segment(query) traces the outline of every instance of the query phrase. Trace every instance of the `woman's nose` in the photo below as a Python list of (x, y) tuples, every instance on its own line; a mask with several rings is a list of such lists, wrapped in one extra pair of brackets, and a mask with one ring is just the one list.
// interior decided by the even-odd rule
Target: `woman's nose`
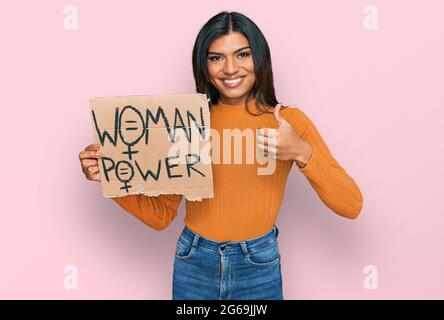
[(238, 66), (235, 60), (233, 59), (227, 59), (224, 68), (224, 72), (227, 74), (235, 74), (238, 70)]

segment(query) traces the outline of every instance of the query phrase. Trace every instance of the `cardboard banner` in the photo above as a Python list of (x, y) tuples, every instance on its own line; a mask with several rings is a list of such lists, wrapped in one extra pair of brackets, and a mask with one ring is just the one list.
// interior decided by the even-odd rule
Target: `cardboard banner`
[(199, 200), (213, 197), (213, 186), (210, 144), (210, 115), (208, 102), (206, 94), (191, 94), (136, 96), (101, 97), (90, 100), (94, 134), (96, 143), (100, 144), (100, 152), (104, 155), (99, 161), (100, 174), (104, 197), (116, 197), (137, 194), (152, 196), (163, 194), (182, 194), (187, 200)]

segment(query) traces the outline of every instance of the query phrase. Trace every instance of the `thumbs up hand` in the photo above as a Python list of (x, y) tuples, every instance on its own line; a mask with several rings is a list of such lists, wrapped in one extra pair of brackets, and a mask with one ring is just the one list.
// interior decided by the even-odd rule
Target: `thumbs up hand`
[(281, 104), (276, 104), (274, 111), (274, 116), (280, 126), (276, 129), (270, 128), (259, 128), (256, 145), (258, 149), (265, 153), (264, 155), (275, 159), (287, 161), (295, 161), (299, 167), (304, 167), (305, 165), (311, 157), (312, 153), (312, 146), (306, 141), (301, 138), (293, 128), (280, 114)]

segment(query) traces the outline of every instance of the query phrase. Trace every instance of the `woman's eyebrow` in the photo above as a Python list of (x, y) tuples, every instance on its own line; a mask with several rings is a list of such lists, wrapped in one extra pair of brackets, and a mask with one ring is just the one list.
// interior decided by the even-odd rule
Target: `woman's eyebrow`
[[(252, 49), (248, 46), (240, 48), (233, 52), (236, 53), (242, 50), (249, 48)], [(216, 54), (223, 55), (222, 53), (212, 52), (208, 51), (208, 54)]]

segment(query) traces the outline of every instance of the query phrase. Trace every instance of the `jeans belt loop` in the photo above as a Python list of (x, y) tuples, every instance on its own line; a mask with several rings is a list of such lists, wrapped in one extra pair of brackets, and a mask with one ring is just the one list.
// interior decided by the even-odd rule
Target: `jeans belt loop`
[(197, 245), (199, 239), (199, 235), (197, 234), (195, 234), (192, 244), (192, 248), (193, 246), (194, 248), (198, 246)]
[(246, 242), (245, 241), (241, 241), (240, 244), (243, 252), (245, 256), (249, 256), (249, 254)]

